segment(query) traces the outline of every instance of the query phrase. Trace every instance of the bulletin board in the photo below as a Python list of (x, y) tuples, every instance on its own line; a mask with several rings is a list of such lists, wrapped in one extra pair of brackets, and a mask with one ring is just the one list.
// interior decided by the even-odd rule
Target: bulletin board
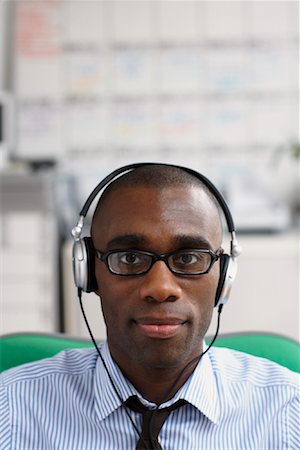
[(106, 161), (109, 154), (114, 161), (125, 152), (129, 160), (147, 159), (147, 155), (177, 154), (192, 164), (195, 159), (231, 155), (235, 160), (248, 154), (265, 157), (278, 146), (298, 135), (298, 1), (272, 1), (249, 2), (239, 1), (61, 1), (57, 0), (14, 2), (14, 86), (17, 103), (17, 133), (16, 156), (25, 159), (53, 158), (62, 164), (71, 161), (75, 164)]

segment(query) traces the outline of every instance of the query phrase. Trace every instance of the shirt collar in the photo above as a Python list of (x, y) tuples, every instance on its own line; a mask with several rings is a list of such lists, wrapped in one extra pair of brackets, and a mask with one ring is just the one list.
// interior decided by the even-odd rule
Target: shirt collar
[(111, 357), (107, 342), (104, 342), (99, 349), (108, 370), (111, 378), (121, 398), (119, 398), (105, 369), (103, 363), (99, 357), (96, 364), (95, 383), (95, 409), (99, 419), (102, 420), (105, 418), (121, 406), (123, 402), (133, 395), (137, 395), (137, 391), (122, 373), (118, 366)]
[[(99, 349), (112, 379), (121, 398), (120, 399), (112, 386), (112, 384), (100, 358), (97, 359), (95, 378), (95, 409), (99, 420), (103, 420), (114, 411), (120, 407), (130, 396), (137, 395), (144, 404), (151, 406), (152, 404), (143, 399), (134, 387), (122, 373), (118, 366), (111, 357), (107, 342), (105, 342)], [(173, 403), (179, 399), (184, 399), (196, 408), (210, 420), (214, 423), (218, 422), (220, 414), (220, 407), (218, 391), (215, 376), (208, 352), (202, 359), (192, 374), (187, 381), (170, 401), (161, 406), (167, 406)]]
[[(177, 393), (175, 397), (183, 398), (195, 407), (211, 421), (214, 423), (218, 423), (220, 416), (220, 402), (216, 378), (211, 361), (209, 352), (204, 355), (192, 374), (187, 381)], [(203, 352), (206, 346), (204, 345)]]

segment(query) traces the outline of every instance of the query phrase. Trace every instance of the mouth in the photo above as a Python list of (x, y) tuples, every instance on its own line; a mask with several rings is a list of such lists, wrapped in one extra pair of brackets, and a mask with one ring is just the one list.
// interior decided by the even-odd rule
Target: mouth
[(145, 336), (150, 338), (159, 339), (167, 339), (175, 336), (181, 332), (183, 328), (187, 323), (188, 321), (177, 318), (171, 317), (163, 318), (159, 318), (144, 317), (133, 321), (138, 331)]

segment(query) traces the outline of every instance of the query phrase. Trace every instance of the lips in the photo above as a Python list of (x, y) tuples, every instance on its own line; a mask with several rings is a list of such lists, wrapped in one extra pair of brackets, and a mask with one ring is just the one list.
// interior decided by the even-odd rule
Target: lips
[(187, 321), (181, 319), (172, 317), (162, 318), (156, 318), (146, 317), (135, 320), (134, 322), (139, 332), (145, 336), (156, 339), (167, 339), (175, 336), (181, 332)]

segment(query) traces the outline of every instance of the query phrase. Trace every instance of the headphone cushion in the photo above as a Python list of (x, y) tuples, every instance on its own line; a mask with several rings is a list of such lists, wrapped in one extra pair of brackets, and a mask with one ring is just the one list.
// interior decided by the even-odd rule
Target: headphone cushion
[(87, 281), (86, 292), (94, 292), (97, 288), (97, 283), (95, 273), (95, 252), (93, 244), (91, 237), (84, 237), (83, 240), (85, 245), (87, 258), (86, 264), (87, 266)]
[(226, 278), (228, 266), (229, 266), (230, 256), (227, 254), (222, 254), (220, 258), (220, 274), (219, 281), (216, 293), (215, 302), (215, 306), (217, 305), (220, 299)]

